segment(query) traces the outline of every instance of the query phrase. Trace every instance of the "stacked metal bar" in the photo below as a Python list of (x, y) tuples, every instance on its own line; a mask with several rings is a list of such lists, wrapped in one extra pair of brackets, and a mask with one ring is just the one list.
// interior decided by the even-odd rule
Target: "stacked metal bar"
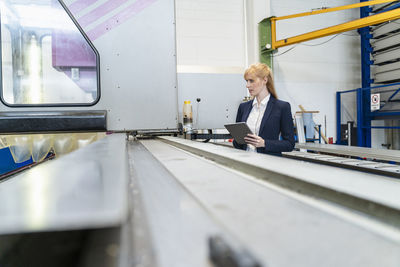
[[(375, 84), (390, 83), (400, 81), (400, 19), (386, 22), (374, 27), (371, 27), (371, 32), (373, 40), (371, 42), (372, 50), (372, 57), (374, 64), (372, 74)], [(399, 1), (388, 4), (377, 5), (372, 9), (372, 13), (378, 13), (393, 9), (400, 7)]]

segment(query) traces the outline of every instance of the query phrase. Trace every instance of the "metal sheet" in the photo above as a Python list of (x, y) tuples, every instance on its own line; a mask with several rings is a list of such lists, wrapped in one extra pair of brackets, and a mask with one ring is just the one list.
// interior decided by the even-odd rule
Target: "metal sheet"
[(399, 22), (400, 24), (400, 20), (398, 19), (384, 24), (381, 26), (374, 28), (373, 28), (372, 32), (373, 38), (377, 38), (378, 37), (389, 33), (395, 31), (399, 29), (400, 27)]
[(127, 166), (124, 134), (113, 134), (74, 152), (57, 159), (44, 163), (0, 183), (0, 234), (9, 233), (34, 232), (108, 227), (120, 225), (125, 220), (127, 211)]
[(374, 55), (372, 57), (374, 61), (374, 64), (381, 64), (383, 63), (392, 61), (396, 59), (400, 58), (400, 48), (396, 48), (388, 51), (381, 52)]
[(384, 38), (378, 39), (371, 44), (375, 52), (376, 51), (386, 49), (390, 47), (396, 46), (400, 46), (400, 34), (398, 33)]
[(374, 74), (382, 73), (385, 72), (400, 69), (400, 62), (394, 62), (396, 63), (392, 63), (379, 66), (378, 65), (374, 66), (372, 70)]
[(380, 83), (391, 82), (395, 81), (400, 80), (400, 69), (396, 69), (396, 70), (389, 71), (375, 74), (373, 77), (374, 79), (374, 83)]
[(108, 126), (110, 130), (141, 129), (165, 129), (177, 128), (178, 122), (176, 60), (175, 27), (175, 6), (172, 0), (135, 1), (140, 7), (142, 3), (145, 8), (123, 24), (115, 28), (107, 34), (95, 40), (94, 44), (100, 53), (101, 61), (101, 75), (102, 97), (97, 107), (108, 111)]
[[(191, 194), (205, 207), (211, 216), (215, 218), (240, 239), (260, 258), (270, 266), (357, 266), (361, 265), (372, 266), (380, 265), (395, 266), (400, 263), (400, 256), (397, 252), (400, 247), (400, 240), (392, 241), (377, 233), (348, 218), (341, 217), (339, 212), (334, 214), (320, 206), (315, 206), (297, 194), (292, 194), (266, 183), (261, 183), (247, 175), (228, 168), (223, 168), (214, 162), (208, 160), (156, 141), (141, 141), (147, 148), (184, 187)], [(202, 149), (219, 157), (233, 160), (230, 164), (236, 164), (235, 160), (245, 162), (268, 169), (275, 169), (287, 173), (287, 166), (291, 166), (293, 173), (306, 173), (309, 177), (315, 172), (307, 171), (311, 165), (282, 158), (264, 155), (255, 154), (214, 145), (174, 139), (178, 143)], [(331, 175), (323, 171), (323, 180)], [(346, 173), (341, 171), (338, 176)], [(352, 183), (347, 179), (348, 186)], [(162, 183), (157, 186), (162, 189)], [(265, 176), (270, 175), (266, 171)], [(326, 170), (330, 168), (320, 168)]]

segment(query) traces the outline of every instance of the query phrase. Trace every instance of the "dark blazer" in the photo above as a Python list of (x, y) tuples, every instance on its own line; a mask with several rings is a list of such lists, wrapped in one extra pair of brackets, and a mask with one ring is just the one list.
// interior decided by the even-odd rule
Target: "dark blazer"
[[(265, 142), (265, 147), (257, 148), (257, 152), (281, 156), (281, 152), (288, 152), (293, 150), (295, 144), (294, 137), (294, 129), (290, 104), (287, 102), (282, 101), (275, 98), (271, 95), (269, 100), (263, 117), (260, 126), (259, 136), (263, 138)], [(253, 100), (240, 104), (235, 122), (246, 122), (252, 108)], [(241, 145), (234, 141), (233, 142), (234, 147), (241, 149), (246, 150), (247, 145)], [(279, 137), (281, 134), (282, 140)]]

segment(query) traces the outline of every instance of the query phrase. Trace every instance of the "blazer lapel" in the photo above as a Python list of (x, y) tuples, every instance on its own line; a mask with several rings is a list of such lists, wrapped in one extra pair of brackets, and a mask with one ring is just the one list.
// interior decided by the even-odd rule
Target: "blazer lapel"
[(264, 126), (270, 115), (273, 108), (273, 106), (275, 103), (276, 100), (271, 94), (270, 99), (267, 104), (266, 111), (265, 109), (264, 115), (261, 122), (259, 135), (261, 135), (261, 133), (264, 128)]
[(245, 109), (242, 116), (242, 121), (245, 122), (246, 122), (252, 108), (252, 105), (253, 101), (249, 101), (245, 107)]

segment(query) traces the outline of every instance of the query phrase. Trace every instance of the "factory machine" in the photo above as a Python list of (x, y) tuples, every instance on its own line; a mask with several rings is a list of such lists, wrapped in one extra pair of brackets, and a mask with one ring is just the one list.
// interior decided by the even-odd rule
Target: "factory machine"
[[(17, 154), (27, 148), (33, 158), (35, 147), (46, 147), (57, 155), (54, 159), (43, 161), (28, 170), (6, 177), (0, 181), (0, 266), (309, 266), (400, 266), (400, 180), (385, 173), (373, 173), (281, 157), (249, 153), (224, 146), (179, 138), (180, 106), (178, 102), (180, 92), (177, 87), (174, 0), (95, 1), (83, 0), (2, 0), (0, 4), (1, 26), (1, 79), (0, 128), (6, 145)], [(77, 134), (97, 133), (97, 141), (71, 152), (70, 140), (87, 140)], [(26, 143), (6, 144), (17, 136)], [(397, 161), (398, 153), (384, 160)]]

